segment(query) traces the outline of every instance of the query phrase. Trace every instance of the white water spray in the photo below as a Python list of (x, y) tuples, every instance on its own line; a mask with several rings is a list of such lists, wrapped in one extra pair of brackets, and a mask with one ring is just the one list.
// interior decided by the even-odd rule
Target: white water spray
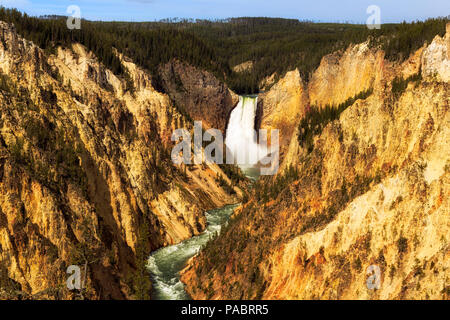
[(263, 158), (267, 153), (267, 149), (260, 146), (257, 141), (256, 132), (254, 128), (257, 105), (257, 97), (251, 96), (240, 96), (238, 104), (232, 112), (230, 118), (226, 134), (226, 145), (233, 156), (234, 162), (244, 167), (255, 166), (261, 158)]

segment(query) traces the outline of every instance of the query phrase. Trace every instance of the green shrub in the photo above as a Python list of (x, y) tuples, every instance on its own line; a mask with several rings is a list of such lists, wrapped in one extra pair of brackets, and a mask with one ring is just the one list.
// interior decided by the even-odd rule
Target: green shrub
[(5, 74), (1, 73), (0, 74), (0, 91), (6, 92), (10, 92), (12, 86), (10, 78)]
[(353, 266), (354, 264), (354, 269), (359, 272), (359, 270), (360, 272), (362, 268), (362, 264), (360, 259), (359, 256), (358, 256), (356, 260), (355, 259)]
[(245, 175), (244, 175), (239, 167), (235, 165), (224, 164), (220, 164), (219, 166), (226, 176), (231, 180), (232, 184), (237, 185), (242, 181), (246, 181), (247, 179)]
[(405, 237), (401, 236), (397, 241), (397, 246), (399, 254), (402, 254), (407, 252), (408, 246), (408, 241)]
[(57, 98), (56, 94), (52, 91), (50, 90), (46, 90), (42, 88), (40, 88), (41, 95), (42, 99), (45, 103), (48, 103), (54, 105), (57, 103)]
[(133, 286), (132, 288), (137, 299), (140, 300), (150, 300), (150, 291), (151, 287), (150, 276), (149, 272), (147, 268), (147, 260), (150, 253), (149, 243), (150, 231), (150, 227), (148, 221), (144, 219), (144, 223), (140, 225), (136, 247), (136, 270), (133, 275)]
[(9, 146), (9, 150), (13, 161), (18, 164), (25, 164), (26, 162), (23, 155), (24, 147), (24, 139), (22, 138), (16, 138), (16, 142)]
[(258, 200), (262, 202), (267, 202), (271, 199), (276, 199), (279, 195), (284, 193), (286, 188), (293, 182), (299, 179), (299, 173), (297, 169), (291, 165), (283, 174), (278, 175), (275, 179), (266, 181), (261, 179), (254, 185), (255, 195)]
[(216, 182), (220, 185), (218, 186), (222, 187), (227, 193), (231, 194), (235, 194), (236, 193), (232, 186), (225, 180), (221, 174), (218, 174), (216, 178)]
[(392, 82), (392, 92), (397, 98), (403, 94), (407, 87), (410, 82), (419, 82), (422, 80), (421, 71), (418, 72), (418, 73), (409, 77), (405, 79), (401, 77), (396, 77)]

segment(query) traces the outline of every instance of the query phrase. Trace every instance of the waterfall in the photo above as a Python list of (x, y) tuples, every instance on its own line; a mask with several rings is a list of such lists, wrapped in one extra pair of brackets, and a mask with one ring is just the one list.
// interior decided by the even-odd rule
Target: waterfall
[(266, 154), (258, 144), (254, 126), (257, 106), (257, 96), (240, 96), (238, 104), (232, 112), (229, 121), (226, 133), (226, 138), (225, 143), (233, 156), (234, 162), (238, 164), (242, 167), (250, 167), (256, 165), (261, 158)]

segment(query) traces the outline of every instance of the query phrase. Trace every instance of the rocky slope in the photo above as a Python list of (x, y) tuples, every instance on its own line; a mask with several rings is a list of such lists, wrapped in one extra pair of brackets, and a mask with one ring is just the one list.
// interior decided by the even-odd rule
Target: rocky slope
[[(197, 299), (446, 299), (450, 296), (450, 247), (449, 243), (450, 225), (450, 123), (448, 70), (450, 37), (450, 24), (445, 37), (436, 37), (432, 43), (416, 52), (404, 63), (393, 63), (383, 59), (383, 52), (363, 44), (352, 46), (344, 52), (325, 57), (308, 86), (309, 104), (319, 106), (341, 103), (370, 87), (374, 91), (368, 98), (356, 101), (314, 138), (314, 148), (310, 154), (297, 141), (298, 130), (294, 131), (284, 162), (283, 169), (278, 176), (258, 183), (252, 196), (236, 213), (228, 227), (197, 256), (191, 260), (182, 277), (190, 294)], [(380, 287), (376, 290), (367, 285), (369, 266), (380, 269)], [(404, 79), (416, 74), (401, 87), (394, 85), (400, 76)], [(302, 114), (303, 106), (299, 104), (298, 114)]]
[(254, 62), (250, 60), (251, 61), (246, 61), (242, 63), (237, 65), (232, 68), (234, 72), (250, 72), (254, 66)]
[(286, 148), (289, 144), (301, 118), (305, 113), (308, 102), (308, 95), (305, 84), (302, 79), (298, 70), (289, 72), (268, 91), (258, 96), (258, 115), (255, 127), (268, 130), (268, 135), (270, 138), (270, 129), (278, 129), (280, 134), (279, 139), (281, 147), (280, 154), (280, 158), (283, 159)]
[(308, 89), (311, 105), (322, 107), (326, 105), (336, 105), (343, 102), (349, 97), (354, 96), (360, 92), (368, 89), (374, 86), (375, 82), (383, 76), (384, 64), (387, 62), (383, 59), (384, 53), (380, 50), (374, 50), (369, 47), (369, 42), (351, 46), (344, 52), (337, 52), (326, 56), (321, 60), (321, 64), (314, 73), (308, 85)]
[(164, 89), (172, 99), (174, 103), (187, 113), (189, 117), (195, 120), (203, 120), (203, 126), (207, 129), (211, 128), (218, 129), (224, 132), (231, 112), (237, 104), (239, 100), (238, 96), (209, 72), (199, 69), (176, 60), (172, 61), (160, 67), (160, 73), (162, 80)]
[[(173, 106), (168, 96), (157, 91), (151, 86), (151, 76), (119, 53), (123, 66), (129, 71), (130, 79), (120, 79), (98, 62), (97, 58), (80, 45), (74, 44), (72, 48), (58, 48), (54, 55), (44, 52), (32, 43), (18, 36), (13, 26), (0, 21), (0, 267), (0, 297), (66, 298), (73, 296), (66, 288), (66, 268), (72, 264), (80, 265), (86, 276), (84, 296), (91, 298), (133, 298), (140, 279), (136, 279), (136, 269), (150, 250), (178, 242), (201, 232), (205, 226), (204, 210), (238, 201), (235, 194), (231, 195), (219, 185), (216, 178), (224, 173), (216, 166), (196, 166), (190, 170), (173, 166), (170, 157), (172, 129), (183, 127), (192, 128), (192, 123)], [(199, 114), (197, 119), (210, 123), (205, 114)]]

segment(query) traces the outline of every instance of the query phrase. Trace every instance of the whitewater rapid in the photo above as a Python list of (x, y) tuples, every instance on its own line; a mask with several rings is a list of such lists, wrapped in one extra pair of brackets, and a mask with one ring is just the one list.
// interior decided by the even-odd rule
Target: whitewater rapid
[(162, 248), (152, 253), (148, 260), (148, 268), (150, 272), (152, 281), (152, 292), (151, 297), (155, 300), (190, 300), (189, 295), (185, 292), (184, 285), (180, 280), (180, 276), (179, 272), (185, 267), (187, 261), (197, 253), (211, 238), (216, 233), (220, 233), (221, 227), (227, 222), (233, 211), (238, 205), (237, 204), (227, 206), (206, 212), (206, 217), (208, 225), (206, 231), (198, 236), (193, 237), (178, 244)]

